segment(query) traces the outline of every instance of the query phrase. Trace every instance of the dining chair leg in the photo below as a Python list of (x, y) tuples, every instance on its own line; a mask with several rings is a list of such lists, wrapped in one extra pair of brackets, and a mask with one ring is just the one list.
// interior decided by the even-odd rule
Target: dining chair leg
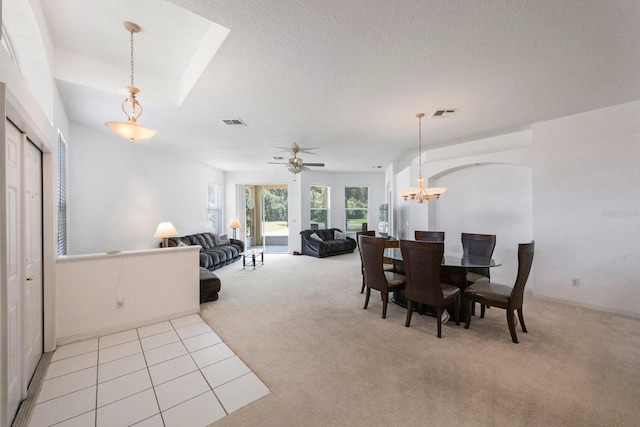
[(361, 295), (364, 291), (365, 289), (365, 282), (364, 273), (362, 276), (362, 283), (361, 292), (360, 291)]
[(370, 297), (371, 288), (367, 287), (366, 290), (365, 298), (364, 309), (367, 309), (368, 304)]
[(484, 318), (485, 316), (485, 312), (486, 308), (485, 304), (480, 303), (482, 304), (480, 304), (481, 308), (481, 316), (479, 317)]
[(454, 302), (454, 313), (456, 325), (459, 326), (460, 324), (459, 316), (460, 308), (460, 294), (458, 294)]
[(388, 297), (388, 293), (386, 292), (381, 292), (382, 298), (383, 309), (382, 318), (385, 319), (386, 317), (387, 305)]
[(515, 326), (515, 320), (514, 311), (511, 309), (507, 309), (507, 320), (511, 336), (514, 343), (518, 343)]
[(524, 322), (523, 315), (522, 307), (517, 309), (518, 316), (522, 330), (523, 330), (523, 332), (527, 333), (526, 327)]
[(437, 328), (437, 337), (440, 338), (441, 338), (441, 334), (442, 320), (441, 320), (443, 309), (442, 307), (436, 307)]
[(413, 310), (412, 301), (408, 299), (407, 302), (407, 313), (406, 318), (405, 327), (409, 327), (410, 325)]
[(468, 329), (470, 325), (471, 320), (471, 316), (472, 306), (476, 303), (470, 299), (472, 298), (464, 298), (466, 305), (467, 303), (466, 318), (465, 325), (465, 329)]

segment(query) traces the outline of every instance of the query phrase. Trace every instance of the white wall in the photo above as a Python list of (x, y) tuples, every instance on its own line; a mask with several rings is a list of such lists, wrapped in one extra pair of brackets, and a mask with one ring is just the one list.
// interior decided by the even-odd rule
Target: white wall
[(310, 228), (310, 203), (309, 186), (314, 185), (329, 185), (331, 202), (330, 223), (331, 227), (344, 229), (345, 225), (344, 204), (344, 187), (349, 186), (369, 186), (369, 229), (378, 228), (378, 206), (384, 202), (384, 173), (331, 173), (319, 171), (306, 171), (295, 176), (282, 167), (271, 171), (249, 172), (225, 172), (225, 219), (226, 223), (234, 216), (243, 217), (242, 211), (244, 204), (239, 209), (236, 202), (237, 184), (245, 185), (250, 184), (260, 185), (271, 184), (287, 184), (289, 192), (289, 253), (301, 250), (299, 231)]
[[(435, 210), (435, 223), (433, 230), (445, 230), (445, 253), (462, 255), (461, 233), (496, 234), (496, 247), (492, 257), (501, 266), (491, 269), (491, 279), (497, 282), (512, 285), (517, 274), (517, 243), (529, 242), (532, 238), (532, 172), (530, 167), (517, 165), (485, 163), (456, 169), (444, 175), (437, 180), (437, 185), (449, 188), (441, 199), (433, 203)], [(527, 286), (530, 291), (536, 289), (531, 281)]]
[[(536, 251), (534, 266), (536, 293), (549, 297), (636, 315), (640, 314), (640, 251), (637, 238), (640, 234), (640, 169), (637, 164), (640, 157), (640, 101), (636, 101), (533, 125), (535, 155), (533, 159), (534, 170), (533, 179), (534, 199), (533, 210)], [(580, 287), (571, 287), (571, 278), (580, 279)]]
[(310, 229), (310, 186), (315, 185), (326, 185), (330, 187), (330, 204), (329, 227), (345, 230), (346, 226), (345, 203), (345, 187), (368, 187), (369, 204), (368, 219), (368, 229), (377, 231), (379, 223), (379, 206), (385, 202), (384, 177), (383, 171), (376, 173), (329, 173), (317, 171), (308, 171), (303, 173), (302, 180), (301, 214), (302, 218), (301, 229)]
[[(447, 250), (455, 251), (459, 241), (459, 231), (486, 232), (497, 230), (496, 256), (504, 265), (492, 271), (492, 278), (510, 284), (514, 279), (506, 277), (515, 266), (504, 264), (517, 259), (515, 242), (529, 240), (527, 223), (530, 217), (530, 237), (537, 241), (531, 279), (526, 288), (538, 295), (605, 310), (639, 316), (640, 309), (640, 254), (634, 237), (640, 234), (640, 168), (636, 167), (640, 154), (640, 100), (532, 125), (531, 129), (426, 152), (427, 162), (423, 164), (423, 175), (430, 178), (434, 184), (450, 187), (440, 200), (429, 202), (421, 212), (428, 217), (429, 229), (440, 228), (447, 233)], [(408, 237), (418, 225), (424, 226), (424, 216), (418, 215), (416, 206), (404, 207), (398, 206), (395, 213), (400, 227), (408, 227)], [(395, 177), (397, 188), (404, 187), (408, 173), (412, 175), (410, 184), (414, 185), (417, 169), (417, 158), (408, 169), (401, 170)], [(499, 192), (476, 198), (471, 193), (481, 192), (484, 183)], [(506, 224), (500, 224), (497, 218), (507, 214)], [(580, 287), (571, 286), (574, 278), (579, 280)]]
[[(517, 270), (517, 244), (532, 240), (532, 172), (530, 167), (532, 131), (526, 130), (443, 148), (427, 151), (423, 157), (430, 160), (422, 164), (422, 174), (429, 186), (447, 187), (447, 191), (438, 199), (419, 204), (414, 201), (403, 201), (398, 195), (395, 210), (398, 228), (398, 237), (413, 240), (415, 230), (436, 230), (445, 232), (445, 254), (462, 254), (461, 232), (488, 234), (496, 234), (497, 240), (493, 258), (502, 265), (491, 270), (492, 279), (499, 283), (512, 284)], [(407, 186), (415, 186), (418, 175), (418, 158), (410, 166), (400, 171), (396, 176), (397, 191)], [(535, 287), (532, 278), (527, 286), (529, 291)]]
[[(57, 345), (163, 321), (199, 311), (199, 246), (184, 247), (125, 252), (117, 254), (96, 254), (62, 257), (57, 260), (58, 289), (56, 303)], [(121, 297), (125, 303), (118, 308), (116, 301)]]
[(157, 247), (160, 240), (153, 237), (157, 225), (163, 221), (171, 221), (181, 235), (207, 231), (207, 210), (208, 182), (223, 184), (223, 173), (207, 166), (153, 149), (153, 139), (132, 143), (111, 133), (96, 131), (72, 122), (68, 152), (69, 158), (68, 199), (69, 219), (69, 254), (97, 253), (112, 250), (137, 250)]

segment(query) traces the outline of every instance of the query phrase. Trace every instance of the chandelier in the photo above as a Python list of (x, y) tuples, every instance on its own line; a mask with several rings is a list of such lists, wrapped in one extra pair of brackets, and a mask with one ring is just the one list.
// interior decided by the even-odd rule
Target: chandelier
[(440, 195), (446, 191), (446, 188), (442, 187), (424, 188), (424, 180), (422, 176), (422, 146), (421, 125), (421, 121), (425, 114), (423, 113), (419, 113), (415, 116), (419, 119), (419, 176), (417, 180), (418, 184), (418, 187), (410, 187), (400, 190), (400, 194), (404, 201), (413, 200), (417, 201), (419, 203), (423, 203), (433, 197), (439, 199)]
[(128, 120), (120, 122), (114, 121), (108, 121), (104, 124), (117, 134), (132, 141), (137, 140), (144, 140), (156, 135), (157, 130), (143, 126), (138, 123), (138, 119), (142, 114), (142, 108), (135, 95), (141, 91), (134, 86), (134, 34), (139, 32), (140, 28), (137, 24), (127, 21), (123, 23), (125, 28), (130, 34), (130, 85), (126, 87), (129, 96), (122, 102), (121, 107)]

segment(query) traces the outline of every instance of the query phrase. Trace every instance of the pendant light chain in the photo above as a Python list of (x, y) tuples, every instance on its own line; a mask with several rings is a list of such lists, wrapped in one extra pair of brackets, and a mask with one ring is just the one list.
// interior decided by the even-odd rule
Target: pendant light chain
[(424, 114), (420, 113), (422, 114), (418, 114), (419, 122), (419, 178), (422, 178), (421, 170), (422, 158), (422, 145), (421, 126), (421, 121)]
[(134, 32), (132, 29), (130, 32), (130, 62), (131, 66), (130, 71), (131, 75), (130, 79), (132, 87), (136, 87), (134, 85)]
[(420, 113), (415, 116), (419, 119), (419, 172), (419, 178), (422, 178), (421, 168), (422, 162), (422, 140), (421, 127), (421, 123), (422, 119), (425, 115), (424, 113)]

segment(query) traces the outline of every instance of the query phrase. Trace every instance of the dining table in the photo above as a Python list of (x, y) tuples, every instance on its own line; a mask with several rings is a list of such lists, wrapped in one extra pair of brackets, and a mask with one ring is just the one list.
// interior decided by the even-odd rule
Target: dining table
[[(497, 267), (501, 265), (490, 258), (476, 256), (456, 255), (444, 254), (440, 269), (440, 282), (450, 284), (456, 286), (463, 292), (467, 285), (467, 281), (466, 277), (469, 268), (490, 268)], [(401, 249), (399, 248), (385, 248), (384, 253), (384, 257), (393, 261), (394, 271), (401, 274), (405, 273)], [(397, 304), (406, 307), (407, 304), (404, 290), (393, 292), (392, 301)], [(461, 302), (460, 309), (460, 319), (466, 319), (467, 306)], [(426, 312), (428, 314), (435, 315), (435, 309), (427, 305)]]

